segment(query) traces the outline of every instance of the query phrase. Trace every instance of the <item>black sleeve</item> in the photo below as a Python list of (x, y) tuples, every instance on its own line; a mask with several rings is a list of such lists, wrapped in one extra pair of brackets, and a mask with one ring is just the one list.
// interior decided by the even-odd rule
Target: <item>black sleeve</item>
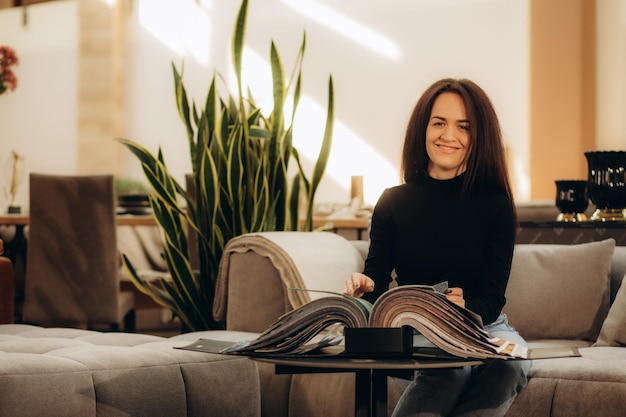
[(515, 237), (514, 212), (512, 202), (503, 196), (490, 206), (491, 210), (488, 216), (489, 220), (484, 227), (488, 228), (484, 247), (482, 251), (481, 270), (479, 275), (474, 283), (465, 289), (466, 308), (480, 315), (484, 324), (489, 324), (496, 320), (500, 314), (506, 302), (505, 293), (509, 278), (514, 247)]
[(389, 190), (385, 190), (379, 199), (374, 209), (370, 229), (370, 246), (363, 273), (375, 281), (375, 288), (373, 292), (367, 293), (362, 297), (373, 303), (379, 296), (387, 290), (391, 281), (392, 263), (392, 254), (394, 242), (394, 237), (393, 216), (390, 193)]

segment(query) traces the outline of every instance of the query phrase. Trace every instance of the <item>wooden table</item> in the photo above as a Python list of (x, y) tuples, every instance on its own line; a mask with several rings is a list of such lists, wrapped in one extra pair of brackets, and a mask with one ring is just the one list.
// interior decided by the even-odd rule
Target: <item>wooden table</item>
[[(152, 214), (130, 215), (132, 214), (116, 214), (116, 224), (119, 226), (156, 226), (156, 220)], [(25, 226), (29, 224), (29, 214), (0, 214), (0, 225), (6, 225)]]
[(371, 219), (370, 217), (343, 219), (335, 218), (315, 217), (313, 220), (313, 229), (325, 228), (337, 233), (339, 229), (351, 229), (356, 230), (358, 240), (362, 240), (364, 231), (365, 233), (369, 228)]
[(570, 244), (583, 243), (603, 240), (609, 238), (615, 239), (617, 246), (626, 246), (626, 222), (622, 221), (609, 221), (559, 222), (555, 221), (543, 222), (521, 221), (519, 231), (518, 229), (517, 243), (526, 244)]
[[(13, 238), (10, 242), (5, 242), (5, 248), (6, 256), (10, 258), (13, 263), (15, 273), (16, 283), (15, 290), (18, 294), (18, 298), (22, 298), (23, 286), (23, 276), (25, 278), (27, 245), (24, 229), (29, 223), (29, 217), (28, 213), (23, 213), (19, 214), (0, 214), (0, 225), (15, 226), (15, 234)], [(313, 222), (313, 228), (324, 228), (336, 232), (340, 229), (352, 229), (357, 231), (358, 239), (362, 239), (362, 232), (368, 229), (370, 218), (340, 219), (315, 218)], [(119, 226), (157, 226), (156, 218), (151, 214), (116, 214), (116, 224)], [(154, 308), (155, 304), (149, 297), (138, 291), (132, 282), (128, 281), (122, 281), (121, 286), (122, 290), (131, 290), (135, 292), (136, 297), (136, 307), (141, 308)]]
[[(24, 293), (24, 280), (26, 268), (27, 243), (24, 233), (24, 229), (29, 223), (29, 215), (26, 213), (18, 214), (0, 214), (0, 225), (15, 226), (15, 233), (10, 242), (5, 242), (5, 255), (11, 260), (13, 264), (15, 283), (14, 283), (16, 319), (20, 320), (21, 314), (21, 305), (23, 301)], [(116, 224), (119, 226), (157, 226), (155, 217), (151, 214), (142, 214), (138, 215), (130, 214), (116, 214)], [(137, 291), (137, 304), (142, 308), (153, 308), (157, 305), (147, 296)], [(130, 282), (123, 282), (122, 289), (128, 289), (135, 290), (135, 286)]]
[[(340, 229), (353, 229), (362, 231), (369, 229), (370, 218), (337, 219), (320, 217), (313, 218), (313, 228), (319, 228), (326, 227), (333, 230)], [(157, 224), (156, 220), (152, 214), (116, 214), (116, 224), (122, 226), (122, 225), (135, 226), (153, 226)], [(24, 226), (29, 224), (29, 218), (28, 214), (0, 214), (0, 225), (19, 225)]]
[[(24, 229), (29, 223), (29, 214), (0, 214), (0, 225), (16, 226), (15, 235), (11, 242), (5, 242), (5, 247), (15, 266), (15, 257), (18, 253), (25, 258), (25, 245), (26, 240), (24, 234)], [(157, 226), (156, 218), (151, 214), (132, 215), (130, 214), (116, 214), (116, 224), (119, 226)]]

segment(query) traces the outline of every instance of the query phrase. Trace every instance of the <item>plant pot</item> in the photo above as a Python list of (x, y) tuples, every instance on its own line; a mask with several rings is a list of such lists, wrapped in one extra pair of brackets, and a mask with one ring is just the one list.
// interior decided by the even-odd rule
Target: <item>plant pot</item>
[(597, 208), (589, 220), (602, 221), (626, 221), (626, 151), (591, 151), (584, 153), (588, 163), (588, 194), (590, 199)]

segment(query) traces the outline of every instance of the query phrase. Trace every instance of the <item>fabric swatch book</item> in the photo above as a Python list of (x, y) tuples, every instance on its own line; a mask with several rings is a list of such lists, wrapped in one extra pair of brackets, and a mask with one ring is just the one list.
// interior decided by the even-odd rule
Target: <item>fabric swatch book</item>
[[(447, 282), (434, 286), (409, 285), (392, 288), (385, 293), (373, 304), (361, 299), (337, 293), (328, 293), (327, 297), (314, 300), (283, 315), (257, 338), (234, 344), (220, 343), (211, 345), (214, 351), (218, 346), (220, 353), (265, 357), (280, 357), (317, 353), (342, 352), (340, 346), (345, 345), (344, 329), (410, 329), (411, 343), (409, 355), (419, 356), (421, 350), (425, 356), (473, 359), (525, 359), (529, 355), (526, 347), (495, 337), (484, 330), (480, 317), (474, 313), (453, 303), (446, 298)], [(196, 345), (196, 350), (202, 350), (201, 343)], [(194, 343), (187, 348), (193, 348)]]

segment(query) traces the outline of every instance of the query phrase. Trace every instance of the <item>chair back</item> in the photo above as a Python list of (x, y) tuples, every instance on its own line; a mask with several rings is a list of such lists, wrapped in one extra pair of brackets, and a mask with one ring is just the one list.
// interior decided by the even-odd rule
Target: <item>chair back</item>
[(120, 323), (119, 300), (120, 287), (118, 271), (120, 264), (116, 241), (114, 179), (112, 175), (68, 176), (31, 173), (30, 178), (30, 220), (25, 283), (24, 318), (25, 322), (65, 324)]

